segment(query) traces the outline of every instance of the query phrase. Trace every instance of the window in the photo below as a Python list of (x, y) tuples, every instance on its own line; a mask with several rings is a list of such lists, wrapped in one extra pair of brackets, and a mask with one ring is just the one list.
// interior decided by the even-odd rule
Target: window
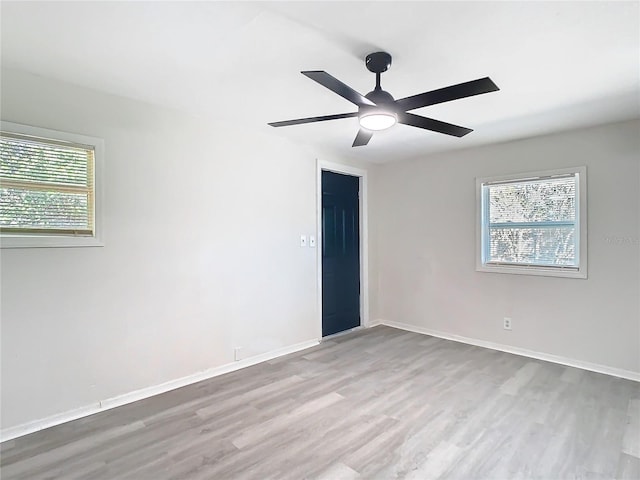
[(0, 137), (0, 230), (2, 247), (88, 246), (99, 245), (99, 215), (100, 197), (97, 171), (101, 165), (102, 141), (94, 138), (2, 122)]
[(477, 271), (587, 278), (586, 233), (586, 167), (575, 168), (496, 178), (477, 179), (478, 211), (478, 246)]

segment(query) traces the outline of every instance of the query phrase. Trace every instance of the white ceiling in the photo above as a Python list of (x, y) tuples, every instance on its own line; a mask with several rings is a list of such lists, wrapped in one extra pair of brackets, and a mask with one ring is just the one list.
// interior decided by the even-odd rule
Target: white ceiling
[[(237, 123), (338, 155), (376, 162), (396, 161), (431, 153), (632, 118), (640, 117), (640, 19), (638, 2), (158, 2), (13, 2), (1, 1), (2, 67), (24, 70), (103, 91)], [(382, 76), (382, 87), (398, 98), (490, 75), (501, 91), (415, 110), (420, 114), (476, 130), (461, 139), (401, 125), (375, 135), (367, 147), (350, 147), (359, 126), (355, 118), (275, 129), (266, 125), (270, 121), (356, 111), (353, 105), (300, 74), (300, 70), (325, 70), (364, 94), (372, 89), (376, 78), (364, 66), (365, 55), (382, 49), (394, 55), (392, 68)]]

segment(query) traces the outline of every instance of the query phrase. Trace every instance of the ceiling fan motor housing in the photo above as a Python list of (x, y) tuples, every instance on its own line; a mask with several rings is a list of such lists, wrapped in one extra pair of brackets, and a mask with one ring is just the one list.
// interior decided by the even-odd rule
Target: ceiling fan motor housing
[(392, 95), (380, 87), (379, 80), (380, 73), (376, 73), (377, 79), (377, 84), (374, 90), (365, 95), (365, 98), (376, 104), (373, 106), (363, 104), (359, 106), (358, 115), (361, 127), (374, 131), (386, 129), (395, 124), (398, 120), (397, 109), (395, 105), (395, 101)]
[(388, 104), (393, 104), (395, 100), (394, 100), (393, 96), (386, 91), (379, 88), (377, 88), (372, 91), (366, 94), (365, 97), (373, 102), (377, 105), (380, 106)]
[(359, 105), (358, 114), (359, 118), (370, 115), (383, 115), (392, 116), (397, 120), (396, 108), (395, 106), (394, 99), (391, 94), (377, 87), (377, 88), (365, 95), (365, 97), (375, 103), (375, 106), (363, 105)]

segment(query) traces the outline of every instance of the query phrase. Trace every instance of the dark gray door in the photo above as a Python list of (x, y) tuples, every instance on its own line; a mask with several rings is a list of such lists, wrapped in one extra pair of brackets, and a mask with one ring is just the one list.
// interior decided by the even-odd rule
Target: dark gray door
[(360, 290), (359, 213), (359, 178), (327, 171), (322, 171), (322, 323), (323, 337), (353, 328), (360, 325)]

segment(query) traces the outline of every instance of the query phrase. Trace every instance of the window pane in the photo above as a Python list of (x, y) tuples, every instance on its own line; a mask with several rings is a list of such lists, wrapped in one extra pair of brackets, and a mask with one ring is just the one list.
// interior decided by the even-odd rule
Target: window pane
[(62, 146), (53, 144), (37, 143), (33, 141), (8, 137), (1, 137), (0, 142), (0, 176), (6, 180), (19, 180), (24, 181), (53, 183), (65, 185), (84, 186), (89, 186), (90, 180), (89, 170), (93, 152), (89, 149), (70, 146)]
[(0, 227), (13, 228), (40, 228), (79, 230), (91, 230), (88, 195), (84, 193), (71, 193), (51, 191), (36, 191), (14, 188), (0, 188)]
[(43, 230), (58, 233), (68, 233), (88, 235), (93, 231), (93, 175), (94, 147), (33, 137), (4, 131), (0, 140), (0, 228), (11, 234), (22, 232), (26, 234), (36, 234)]
[(489, 186), (489, 223), (524, 222), (575, 221), (575, 177), (520, 182), (494, 185)]
[(578, 278), (587, 278), (586, 223), (586, 203), (582, 203), (586, 197), (586, 167), (566, 168), (490, 178), (476, 179), (478, 221), (477, 228), (479, 241), (476, 260), (476, 270), (486, 272)]
[(532, 227), (524, 228), (490, 227), (490, 241), (489, 245), (490, 255), (489, 262), (495, 262), (542, 265), (547, 266), (577, 266), (575, 251), (575, 226), (564, 226), (562, 227)]

